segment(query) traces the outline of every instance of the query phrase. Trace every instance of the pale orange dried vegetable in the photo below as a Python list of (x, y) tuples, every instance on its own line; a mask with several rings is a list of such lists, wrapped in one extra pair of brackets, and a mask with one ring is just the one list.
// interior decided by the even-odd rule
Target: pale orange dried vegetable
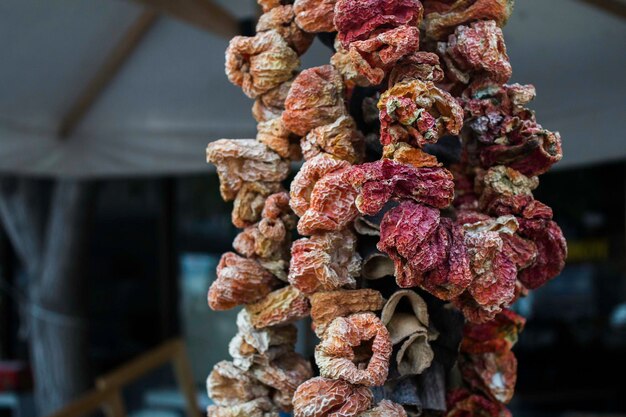
[(279, 407), (284, 410), (291, 411), (293, 395), (299, 385), (311, 378), (313, 374), (310, 363), (295, 352), (290, 352), (273, 360), (269, 365), (253, 365), (250, 371), (256, 378), (264, 384), (278, 391), (281, 395), (274, 398), (280, 401)]
[(206, 150), (207, 162), (214, 164), (220, 179), (220, 190), (222, 197), (226, 202), (234, 199), (245, 182), (280, 182), (287, 177), (289, 170), (289, 164), (266, 146), (252, 139), (222, 139), (210, 143)]
[(236, 227), (241, 228), (250, 226), (259, 221), (266, 199), (271, 195), (279, 192), (283, 190), (281, 185), (277, 182), (272, 183), (256, 182), (246, 182), (241, 187), (234, 201), (233, 208), (231, 215), (231, 221)]
[(343, 290), (313, 293), (310, 297), (311, 307), (311, 316), (315, 330), (318, 335), (322, 335), (330, 323), (337, 317), (344, 317), (356, 313), (381, 310), (385, 301), (379, 291), (371, 289), (359, 289), (357, 290)]
[(265, 32), (270, 30), (274, 30), (279, 33), (291, 48), (299, 55), (304, 54), (310, 46), (313, 41), (313, 36), (302, 30), (296, 23), (293, 5), (280, 5), (269, 10), (260, 17), (256, 27), (257, 32)]
[(318, 291), (326, 291), (354, 287), (356, 283), (355, 277), (360, 274), (361, 259), (356, 250), (356, 237), (351, 231), (346, 229), (341, 232), (330, 232), (314, 235), (309, 238), (304, 238), (294, 241), (291, 250), (291, 260), (288, 280), (293, 286), (306, 294), (311, 294)]
[(260, 123), (261, 122), (268, 121), (272, 119), (279, 118), (284, 110), (285, 102), (287, 96), (293, 80), (291, 79), (285, 82), (256, 98), (252, 108), (252, 113), (256, 121)]
[(305, 159), (311, 159), (321, 153), (329, 154), (339, 159), (344, 160), (352, 164), (360, 162), (363, 158), (364, 146), (364, 138), (361, 132), (357, 129), (356, 124), (351, 116), (342, 116), (330, 124), (315, 128), (302, 138), (301, 143), (302, 153)]
[(231, 82), (240, 87), (247, 96), (253, 99), (267, 92), (292, 78), (301, 63), (296, 52), (290, 48), (286, 40), (275, 30), (268, 31), (259, 33), (252, 37), (237, 36), (232, 39), (226, 52), (226, 74)]
[(269, 293), (281, 283), (270, 273), (254, 260), (241, 257), (236, 254), (231, 252), (223, 254), (217, 268), (217, 278), (212, 284), (208, 293), (208, 302), (210, 307), (214, 310), (227, 310), (243, 304), (251, 303), (260, 299)]
[(251, 321), (255, 328), (261, 328), (291, 323), (306, 317), (310, 314), (310, 307), (309, 302), (306, 296), (293, 286), (287, 286), (269, 294), (257, 302), (249, 304), (245, 307), (250, 315)]
[(316, 377), (307, 381), (298, 387), (293, 397), (294, 417), (357, 417), (360, 413), (369, 409), (373, 398), (372, 392), (367, 387), (354, 385), (342, 380), (336, 380), (320, 377)]
[(329, 64), (304, 70), (294, 79), (285, 102), (285, 109), (282, 115), (282, 119), (286, 127), (295, 134), (302, 136), (306, 135), (309, 131), (317, 127), (332, 123), (339, 117), (348, 113), (344, 103), (344, 88), (341, 76), (337, 70)]
[(267, 397), (270, 394), (268, 388), (262, 384), (249, 373), (235, 366), (232, 362), (226, 361), (221, 361), (215, 365), (207, 380), (207, 393), (214, 403), (220, 406), (231, 406), (251, 401), (257, 398)]
[(334, 12), (336, 0), (295, 0), (294, 4), (295, 20), (299, 27), (308, 32), (314, 33), (325, 32), (332, 32), (336, 31), (334, 24)]
[(316, 347), (315, 354), (316, 363), (320, 369), (320, 375), (329, 378), (342, 379), (353, 384), (369, 386), (378, 386), (383, 385), (387, 377), (389, 369), (389, 361), (392, 351), (392, 346), (388, 330), (376, 315), (372, 313), (359, 313), (346, 317), (339, 317), (332, 321), (325, 332), (321, 343)]

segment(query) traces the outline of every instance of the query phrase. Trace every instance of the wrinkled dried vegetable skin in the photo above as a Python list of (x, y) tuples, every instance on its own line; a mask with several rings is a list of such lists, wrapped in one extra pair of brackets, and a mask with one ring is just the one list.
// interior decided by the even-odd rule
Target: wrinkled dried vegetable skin
[(294, 417), (351, 417), (356, 416), (370, 408), (373, 397), (372, 393), (369, 388), (362, 386), (354, 385), (342, 380), (336, 380), (320, 377), (316, 377), (307, 381), (298, 387), (294, 395), (293, 401), (294, 411)]
[(360, 417), (407, 417), (407, 413), (401, 405), (392, 402), (388, 400), (382, 400), (377, 406), (370, 410), (360, 415)]
[(513, 10), (514, 0), (461, 0), (449, 1), (425, 0), (425, 8), (424, 19), (421, 26), (425, 33), (427, 38), (434, 40), (444, 40), (457, 26), (467, 24), (479, 20), (493, 20), (501, 27), (506, 23)]
[[(506, 85), (512, 72), (501, 29), (511, 13), (513, 0), (423, 0), (355, 0), (258, 0), (265, 14), (260, 18), (256, 37), (235, 37), (227, 50), (227, 77), (255, 101), (253, 114), (258, 123), (257, 141), (222, 141), (207, 153), (207, 159), (217, 166), (223, 198), (235, 201), (232, 222), (245, 230), (235, 239), (234, 249), (251, 259), (225, 253), (208, 296), (212, 307), (223, 309), (246, 303), (237, 320), (238, 332), (228, 348), (234, 361), (218, 364), (207, 382), (218, 401), (208, 411), (209, 416), (275, 417), (277, 408), (293, 411), (295, 417), (404, 416), (413, 415), (421, 402), (415, 385), (415, 401), (400, 405), (386, 400), (374, 405), (371, 387), (388, 386), (390, 360), (394, 360), (391, 379), (428, 373), (437, 364), (431, 343), (441, 336), (430, 322), (425, 302), (412, 290), (397, 291), (386, 304), (379, 291), (357, 288), (362, 262), (353, 228), (366, 236), (379, 236), (378, 252), (365, 248), (364, 255), (393, 263), (397, 284), (404, 288), (417, 287), (460, 309), (466, 320), (458, 367), (466, 388), (449, 391), (446, 417), (511, 417), (504, 404), (512, 400), (518, 364), (511, 350), (525, 321), (505, 308), (559, 273), (568, 251), (561, 231), (552, 219), (552, 209), (533, 199), (539, 176), (562, 157), (560, 136), (539, 126), (532, 111), (523, 107), (535, 97), (534, 86)], [(383, 94), (367, 98), (363, 116), (370, 125), (379, 117), (383, 159), (359, 165), (378, 137), (361, 135), (347, 108), (356, 86), (375, 86)], [(294, 352), (295, 330), (290, 323), (310, 314), (321, 342), (314, 352), (321, 376), (313, 378), (309, 363)], [(299, 55), (307, 50), (315, 33), (337, 31), (332, 64), (298, 71)], [(423, 149), (437, 154), (443, 145), (435, 143), (445, 135), (461, 135), (461, 162), (447, 169)], [(291, 185), (289, 196), (280, 189), (290, 163), (303, 157), (306, 161)], [(302, 237), (291, 244), (290, 232), (295, 225), (293, 214), (298, 215), (297, 231)], [(413, 311), (396, 307), (408, 299)], [(372, 312), (383, 308), (381, 320)]]
[(463, 109), (449, 93), (436, 87), (433, 82), (412, 79), (399, 82), (384, 92), (381, 96), (378, 105), (380, 111), (381, 131), (381, 143), (385, 145), (401, 142), (406, 142), (418, 147), (421, 147), (429, 143), (436, 143), (443, 135), (458, 135), (463, 125)]
[(344, 89), (341, 76), (337, 70), (329, 64), (304, 70), (294, 79), (285, 102), (285, 109), (282, 115), (283, 122), (288, 129), (297, 135), (304, 136), (312, 129), (332, 123), (341, 116), (347, 114), (344, 102)]
[(271, 30), (276, 30), (287, 43), (299, 56), (306, 52), (313, 41), (313, 36), (303, 31), (296, 23), (294, 9), (292, 5), (282, 5), (269, 10), (260, 17), (256, 28), (257, 32), (265, 32)]
[[(388, 374), (392, 346), (388, 330), (376, 315), (372, 313), (358, 313), (347, 317), (339, 317), (332, 321), (325, 332), (321, 343), (316, 347), (315, 354), (316, 363), (320, 369), (320, 375), (327, 378), (342, 379), (351, 383), (368, 386), (379, 386), (384, 384)], [(362, 343), (371, 341), (371, 356), (361, 358), (358, 348)], [(357, 362), (362, 363), (364, 367), (358, 366)]]
[(336, 31), (334, 24), (334, 12), (336, 0), (295, 0), (294, 5), (295, 17), (295, 21), (300, 28), (307, 32), (315, 33), (322, 32), (332, 32)]
[(222, 139), (210, 143), (206, 150), (207, 162), (215, 164), (220, 181), (220, 190), (222, 197), (226, 202), (234, 199), (245, 182), (279, 182), (285, 179), (289, 170), (289, 164), (263, 144), (251, 139)]
[(291, 260), (288, 280), (294, 287), (306, 294), (312, 294), (319, 291), (329, 291), (346, 287), (350, 288), (356, 285), (356, 277), (360, 274), (361, 259), (356, 250), (356, 236), (348, 230), (340, 232), (331, 232), (316, 234), (310, 237), (297, 240), (292, 244), (291, 253)]
[(356, 313), (371, 311), (378, 311), (383, 308), (384, 300), (380, 292), (372, 289), (360, 289), (356, 290), (344, 290), (313, 293), (310, 297), (311, 307), (311, 315), (315, 329), (318, 334), (322, 334), (327, 325), (333, 320), (338, 317), (344, 317)]
[(211, 399), (219, 406), (232, 406), (240, 403), (244, 403), (259, 398), (265, 397), (269, 394), (269, 390), (251, 375), (237, 367), (231, 362), (225, 361), (221, 361), (214, 367), (207, 380), (207, 391)]
[(248, 304), (246, 308), (250, 315), (251, 321), (255, 328), (261, 328), (291, 323), (306, 317), (310, 314), (310, 307), (309, 302), (305, 295), (292, 286), (288, 286), (272, 292), (256, 303)]
[(382, 28), (388, 29), (404, 25), (416, 26), (421, 22), (423, 11), (422, 4), (417, 0), (338, 0), (335, 9), (335, 25), (339, 33), (338, 37), (346, 48), (353, 42), (367, 39)]
[(254, 260), (241, 257), (234, 253), (228, 252), (223, 255), (217, 267), (217, 278), (210, 287), (208, 294), (208, 302), (210, 307), (214, 310), (227, 310), (243, 304), (254, 302), (262, 298), (278, 286), (280, 282), (270, 273)]
[(269, 91), (292, 78), (300, 64), (297, 53), (290, 48), (286, 40), (275, 30), (257, 33), (254, 37), (237, 36), (232, 39), (226, 52), (226, 74), (231, 82), (240, 87), (247, 96), (253, 99)]

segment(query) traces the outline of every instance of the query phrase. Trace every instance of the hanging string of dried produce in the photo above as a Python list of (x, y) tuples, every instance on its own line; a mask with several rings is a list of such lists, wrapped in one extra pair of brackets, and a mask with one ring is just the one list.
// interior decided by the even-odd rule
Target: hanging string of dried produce
[[(252, 112), (258, 123), (257, 140), (222, 140), (210, 143), (206, 156), (217, 168), (224, 200), (234, 200), (232, 222), (244, 230), (235, 238), (234, 251), (223, 256), (208, 296), (211, 309), (222, 310), (245, 304), (236, 321), (239, 332), (228, 348), (234, 360), (217, 363), (206, 384), (216, 405), (209, 408), (208, 416), (276, 416), (278, 410), (293, 411), (295, 417), (467, 415), (507, 416), (516, 380), (517, 362), (511, 350), (525, 321), (507, 307), (560, 273), (565, 261), (567, 244), (548, 207), (533, 198), (532, 192), (538, 185), (537, 177), (562, 158), (560, 136), (541, 127), (527, 106), (535, 94), (533, 86), (507, 85), (512, 72), (501, 30), (512, 12), (513, 0), (258, 0), (264, 12), (254, 37), (234, 37), (226, 53), (227, 77), (255, 101)], [(319, 376), (314, 377), (309, 363), (293, 351), (296, 333), (292, 323), (310, 314), (319, 342), (314, 354)], [(330, 64), (298, 71), (299, 57), (310, 46), (315, 34), (335, 48)], [(290, 161), (305, 160), (286, 193), (281, 184), (288, 175)], [(303, 237), (290, 242), (293, 228)]]

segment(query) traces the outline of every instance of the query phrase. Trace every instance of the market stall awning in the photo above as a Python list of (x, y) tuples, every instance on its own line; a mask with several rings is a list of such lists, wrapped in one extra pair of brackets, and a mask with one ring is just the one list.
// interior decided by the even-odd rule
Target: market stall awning
[[(251, 101), (227, 81), (223, 71), (223, 59), (228, 40), (201, 28), (162, 14), (153, 22), (119, 70), (65, 139), (60, 133), (68, 114), (116, 46), (146, 9), (140, 4), (118, 0), (7, 0), (0, 5), (0, 172), (30, 175), (94, 177), (179, 174), (209, 171), (204, 159), (204, 148), (209, 141), (223, 137), (254, 137), (255, 125), (250, 113)], [(515, 13), (505, 31), (510, 56), (515, 70), (513, 82), (536, 84), (539, 95), (533, 105), (544, 127), (562, 132), (565, 157), (559, 168), (626, 157), (626, 150), (618, 124), (626, 113), (623, 41), (626, 37), (626, 24), (620, 17), (581, 0), (518, 0)], [(237, 18), (253, 17), (256, 12), (255, 0), (221, 0), (220, 4)], [(307, 54), (304, 67), (328, 62), (330, 52), (317, 42), (314, 51)]]

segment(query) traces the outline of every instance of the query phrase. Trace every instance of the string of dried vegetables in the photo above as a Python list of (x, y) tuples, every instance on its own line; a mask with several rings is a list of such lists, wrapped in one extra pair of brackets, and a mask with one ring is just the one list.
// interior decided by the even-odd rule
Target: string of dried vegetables
[[(276, 416), (279, 410), (292, 411), (296, 417), (444, 415), (449, 416), (505, 416), (515, 387), (517, 362), (511, 350), (525, 321), (507, 307), (561, 272), (566, 254), (566, 244), (549, 208), (532, 197), (540, 175), (561, 158), (560, 135), (543, 129), (527, 106), (535, 94), (533, 86), (507, 85), (512, 72), (501, 29), (512, 12), (512, 0), (258, 0), (264, 12), (254, 37), (235, 37), (226, 52), (227, 77), (255, 101), (252, 112), (259, 125), (256, 140), (219, 140), (208, 145), (207, 160), (216, 165), (224, 200), (234, 200), (232, 223), (243, 229), (232, 244), (236, 252), (224, 254), (208, 296), (210, 307), (218, 311), (244, 305), (237, 319), (238, 333), (229, 346), (232, 360), (218, 363), (206, 382), (215, 405), (208, 408), (208, 416)], [(320, 342), (315, 350), (316, 378), (308, 361), (294, 352), (296, 333), (293, 322), (310, 315)], [(299, 56), (309, 48), (315, 34), (335, 48), (330, 64), (299, 71)], [(282, 188), (291, 162), (303, 158), (304, 164), (291, 183), (289, 194)], [(301, 237), (291, 241), (294, 227)]]

